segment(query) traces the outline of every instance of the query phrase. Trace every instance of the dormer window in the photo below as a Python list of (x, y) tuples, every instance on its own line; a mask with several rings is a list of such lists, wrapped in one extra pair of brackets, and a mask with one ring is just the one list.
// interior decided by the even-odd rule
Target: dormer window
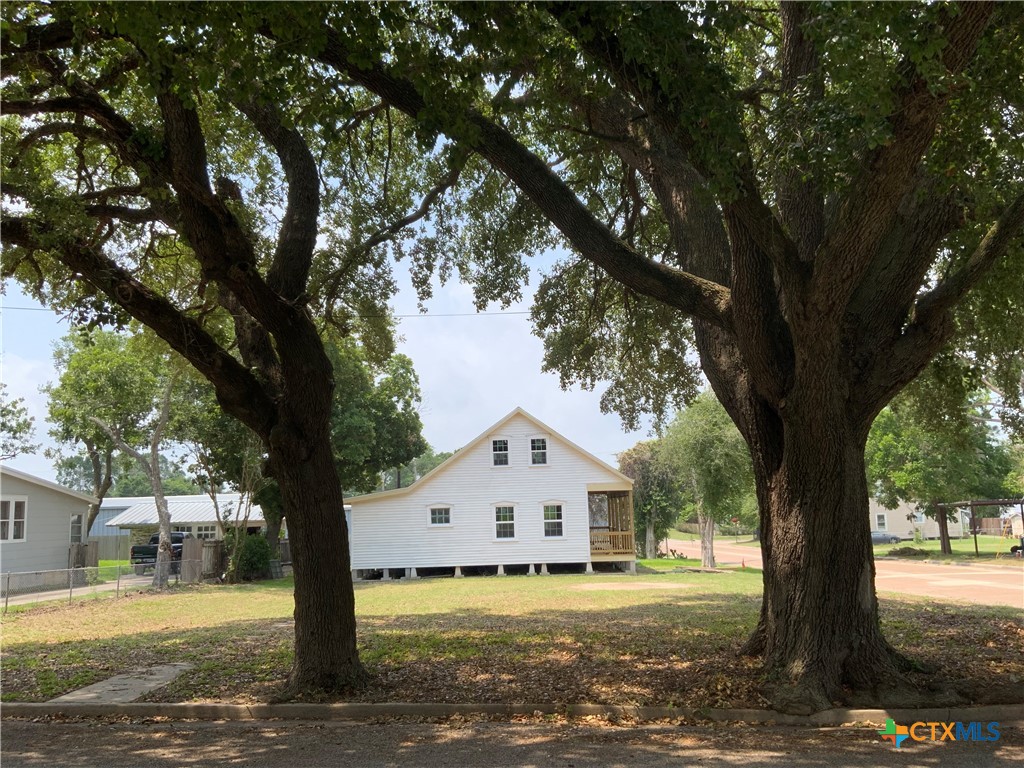
[(507, 439), (496, 439), (492, 441), (493, 466), (507, 466), (509, 463), (509, 451)]
[(546, 438), (533, 438), (531, 441), (531, 465), (547, 465), (547, 449)]

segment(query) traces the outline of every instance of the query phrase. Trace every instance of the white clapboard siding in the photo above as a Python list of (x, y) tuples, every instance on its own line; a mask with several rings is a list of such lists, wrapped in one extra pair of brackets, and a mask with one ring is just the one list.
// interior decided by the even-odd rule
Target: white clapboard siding
[[(351, 498), (352, 569), (583, 563), (590, 559), (588, 484), (613, 483), (626, 490), (632, 482), (518, 409), (485, 433), (443, 465), (407, 489)], [(515, 506), (515, 540), (500, 540), (496, 538), (494, 506)], [(563, 537), (544, 537), (543, 504), (559, 503), (563, 512)], [(509, 466), (493, 466), (491, 439), (509, 440)], [(547, 465), (531, 465), (530, 439), (547, 438)], [(429, 512), (431, 506), (451, 507), (451, 526), (431, 526)]]

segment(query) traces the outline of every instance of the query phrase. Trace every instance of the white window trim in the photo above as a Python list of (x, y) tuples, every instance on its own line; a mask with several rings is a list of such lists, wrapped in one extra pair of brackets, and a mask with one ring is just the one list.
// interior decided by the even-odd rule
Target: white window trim
[(6, 538), (0, 539), (5, 544), (18, 544), (23, 543), (28, 540), (28, 523), (29, 519), (28, 506), (28, 496), (3, 496), (0, 501), (10, 502), (9, 536), (13, 536), (14, 526), (15, 502), (21, 501), (25, 503), (25, 516), (23, 530), (23, 537), (18, 539), (10, 538)]
[[(566, 526), (566, 503), (561, 500), (549, 500), (540, 503), (541, 533), (542, 540), (561, 540), (566, 538), (565, 530)], [(544, 514), (544, 508), (547, 506), (557, 506), (561, 507), (561, 517), (562, 531), (561, 535), (555, 536), (550, 536), (546, 535), (546, 530)]]
[[(527, 441), (527, 455), (528, 459), (527, 464), (532, 467), (546, 467), (550, 465), (550, 436), (544, 434), (539, 435), (531, 435)], [(545, 457), (545, 462), (541, 464), (533, 463), (533, 452), (532, 441), (536, 439), (542, 439), (546, 442), (544, 451)]]
[[(86, 513), (69, 513), (69, 543), (73, 544), (78, 543), (86, 543), (85, 529), (86, 523)], [(72, 539), (72, 534), (74, 527), (74, 517), (81, 517), (79, 539), (77, 542)], [(26, 508), (26, 519), (27, 517), (27, 506)]]
[[(426, 526), (428, 529), (447, 528), (454, 527), (453, 518), (454, 520), (455, 505), (443, 502), (426, 505)], [(449, 510), (449, 523), (432, 523), (431, 509), (446, 508)]]
[[(497, 469), (504, 469), (512, 466), (512, 453), (513, 441), (510, 437), (501, 435), (495, 435), (490, 438), (488, 443), (489, 447), (489, 462), (491, 467)], [(507, 464), (495, 464), (494, 459), (495, 453), (493, 445), (494, 441), (505, 441), (507, 448), (506, 454), (507, 460)]]
[[(491, 504), (491, 520), (493, 540), (497, 543), (511, 542), (518, 541), (518, 536), (520, 520), (518, 518), (519, 510), (519, 506), (516, 502), (502, 501)], [(511, 507), (513, 510), (513, 518), (512, 522), (514, 535), (511, 537), (499, 538), (497, 535), (497, 529), (496, 510), (500, 507)]]
[[(877, 531), (888, 532), (887, 517), (887, 513), (875, 513), (875, 519), (876, 529)], [(879, 518), (881, 518), (881, 525), (879, 525)]]

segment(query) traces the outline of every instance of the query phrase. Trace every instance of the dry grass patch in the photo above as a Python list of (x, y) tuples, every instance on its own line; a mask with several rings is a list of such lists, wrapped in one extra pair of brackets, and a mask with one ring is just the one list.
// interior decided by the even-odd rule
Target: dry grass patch
[[(354, 701), (451, 701), (567, 704), (580, 702), (701, 707), (763, 707), (758, 662), (738, 656), (738, 650), (756, 623), (759, 607), (759, 572), (622, 575), (444, 579), (357, 585), (361, 657), (373, 677), (371, 686), (348, 697)], [(39, 701), (135, 667), (187, 660), (197, 667), (148, 697), (152, 701), (223, 701), (245, 703), (269, 700), (285, 678), (291, 660), (293, 603), (288, 581), (258, 585), (206, 587), (71, 605), (52, 605), (5, 616), (2, 664), (5, 700)], [(923, 690), (938, 679), (953, 684), (975, 703), (1020, 701), (1024, 669), (1024, 627), (1018, 610), (888, 599), (881, 602), (886, 634), (898, 648), (936, 668), (936, 673), (917, 675)]]

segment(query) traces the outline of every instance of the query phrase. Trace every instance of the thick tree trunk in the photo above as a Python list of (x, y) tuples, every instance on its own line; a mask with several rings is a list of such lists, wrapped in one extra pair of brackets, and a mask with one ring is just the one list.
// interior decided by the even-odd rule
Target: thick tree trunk
[(938, 525), (939, 530), (940, 548), (942, 554), (952, 555), (952, 548), (949, 535), (948, 520), (946, 509), (938, 506), (936, 502), (931, 502), (930, 506)]
[(311, 446), (306, 461), (293, 461), (270, 454), (288, 518), (295, 586), (295, 656), (286, 694), (321, 692), (338, 693), (360, 685), (365, 677), (357, 654), (353, 588), (342, 494), (328, 438), (325, 430), (321, 439)]
[(701, 559), (701, 565), (705, 568), (715, 568), (716, 564), (713, 547), (714, 529), (715, 524), (713, 518), (709, 515), (705, 514), (701, 506), (698, 512), (698, 525), (700, 533)]
[(796, 419), (786, 425), (782, 458), (773, 470), (771, 461), (759, 461), (755, 442), (755, 476), (760, 504), (764, 575), (764, 595), (760, 624), (744, 650), (762, 655), (773, 686), (772, 699), (777, 709), (807, 713), (828, 708), (852, 691), (868, 691), (875, 701), (885, 697), (880, 688), (897, 687), (908, 664), (885, 640), (880, 629), (874, 578), (864, 458), (866, 429), (851, 430), (819, 411), (814, 429), (801, 429)]

